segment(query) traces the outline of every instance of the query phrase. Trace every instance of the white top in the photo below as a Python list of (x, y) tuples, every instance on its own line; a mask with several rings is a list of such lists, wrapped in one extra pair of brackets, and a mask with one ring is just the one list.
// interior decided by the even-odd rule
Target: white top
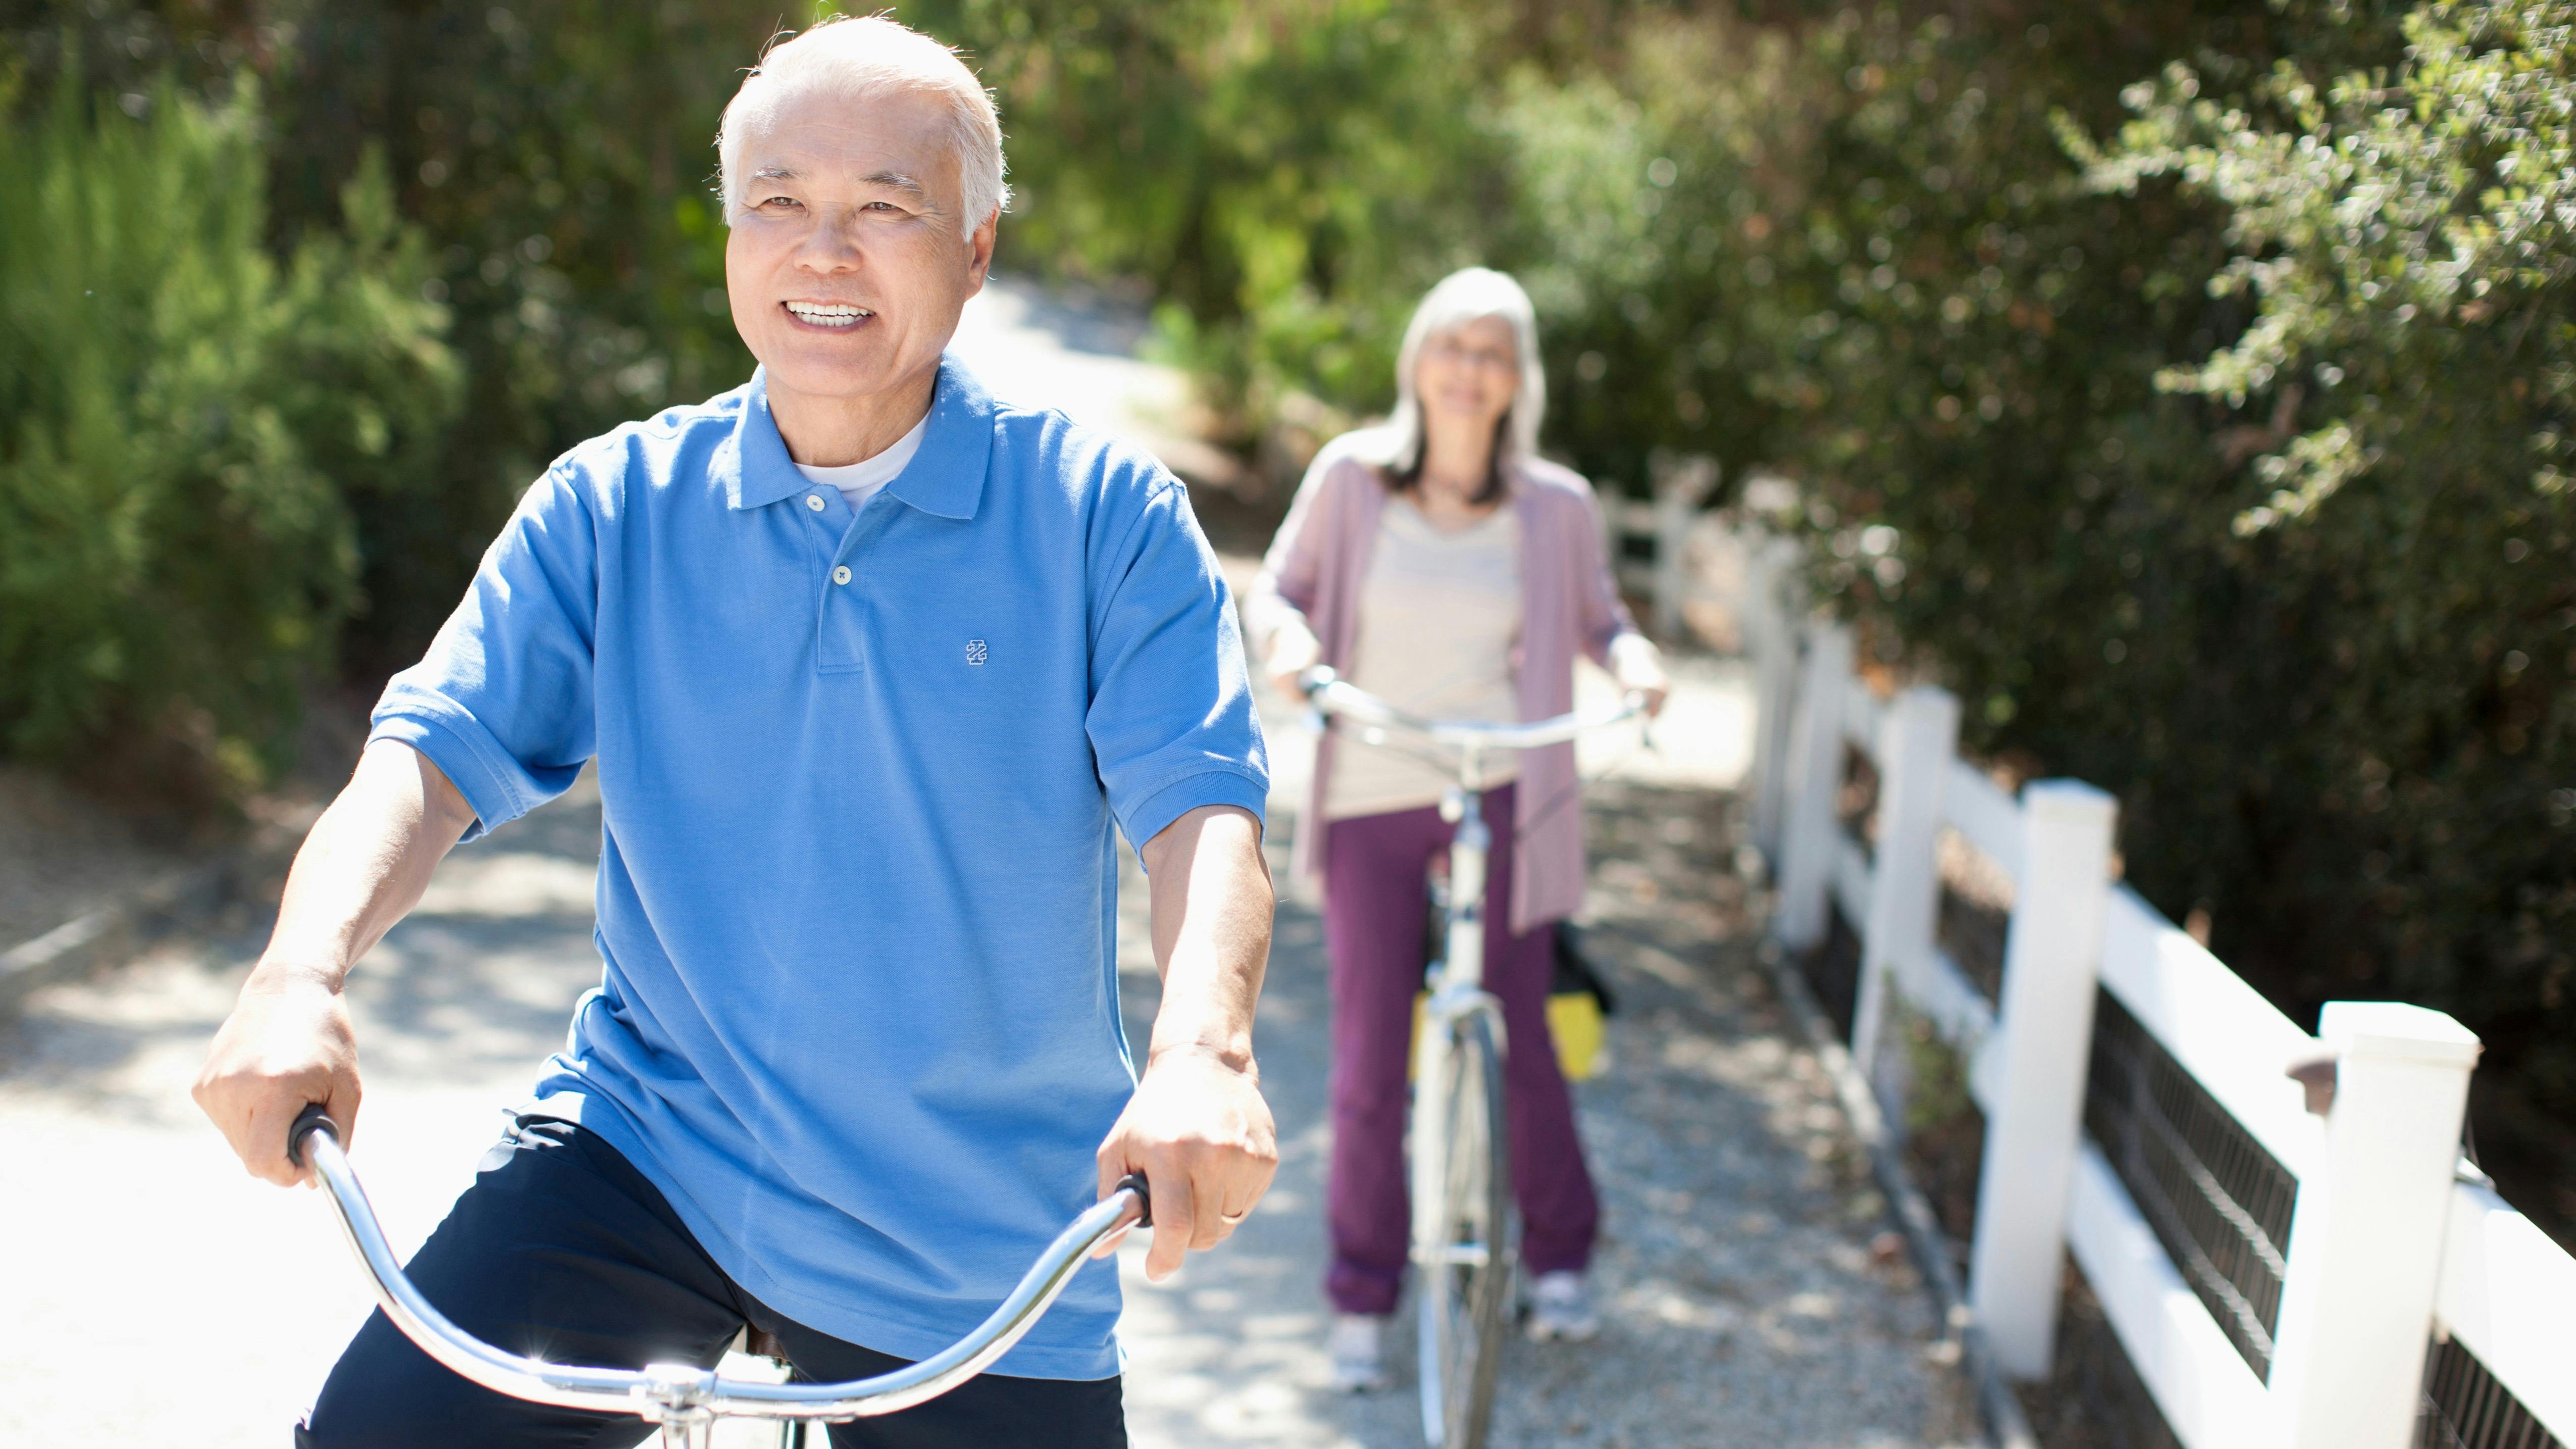
[(871, 496), (900, 473), (916, 454), (925, 434), (929, 415), (925, 416), (898, 440), (876, 455), (853, 464), (836, 466), (813, 466), (797, 463), (798, 470), (813, 484), (832, 487), (842, 494), (853, 511), (864, 505)]
[[(1509, 503), (1464, 529), (1444, 530), (1432, 524), (1409, 498), (1397, 496), (1384, 508), (1367, 575), (1359, 592), (1356, 631), (1346, 678), (1397, 707), (1438, 720), (1518, 721), (1515, 661), (1523, 612), (1519, 521)], [(1448, 772), (1393, 745), (1371, 746), (1354, 727), (1340, 726), (1324, 811), (1327, 820), (1385, 813), (1435, 805), (1456, 779)], [(1497, 750), (1488, 754), (1484, 775), (1488, 788), (1510, 781), (1518, 771), (1515, 752)]]

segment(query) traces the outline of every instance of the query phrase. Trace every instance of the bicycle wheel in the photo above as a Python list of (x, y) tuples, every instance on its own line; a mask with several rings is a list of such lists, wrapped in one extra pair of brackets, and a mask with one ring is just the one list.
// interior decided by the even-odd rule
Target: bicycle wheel
[(1453, 1024), (1442, 1089), (1416, 1098), (1445, 1116), (1446, 1168), (1435, 1176), (1442, 1186), (1438, 1202), (1416, 1202), (1414, 1211), (1433, 1213), (1439, 1248), (1419, 1265), (1419, 1379), (1426, 1443), (1434, 1449), (1481, 1449), (1488, 1431), (1499, 1360), (1506, 1334), (1514, 1253), (1506, 1163), (1506, 1123), (1502, 1064), (1490, 1018), (1474, 1013)]

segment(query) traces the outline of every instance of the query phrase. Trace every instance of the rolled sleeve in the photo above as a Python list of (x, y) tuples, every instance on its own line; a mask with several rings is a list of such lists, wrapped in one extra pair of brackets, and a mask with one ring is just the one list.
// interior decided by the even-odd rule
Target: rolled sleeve
[(437, 764), (477, 813), (467, 840), (542, 805), (568, 788), (594, 750), (593, 696), (597, 558), (597, 530), (578, 477), (560, 465), (533, 487), (485, 555), (471, 587), (419, 663), (392, 678), (371, 719), (370, 739), (400, 740)]
[(1086, 727), (1112, 813), (1131, 843), (1141, 846), (1190, 809), (1213, 805), (1235, 805), (1263, 818), (1269, 779), (1264, 741), (1253, 703), (1232, 597), (1189, 507), (1186, 489), (1166, 475), (1146, 491), (1112, 547), (1095, 554), (1091, 694)]

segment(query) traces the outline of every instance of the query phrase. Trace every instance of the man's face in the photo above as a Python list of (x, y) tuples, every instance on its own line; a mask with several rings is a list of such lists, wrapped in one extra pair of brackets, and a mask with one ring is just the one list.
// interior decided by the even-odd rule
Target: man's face
[(744, 137), (725, 266), (732, 316), (745, 344), (768, 371), (772, 389), (835, 399), (882, 394), (933, 367), (954, 331), (964, 304), (983, 285), (993, 246), (994, 220), (983, 218), (970, 239), (962, 225), (958, 161), (947, 138), (945, 100), (919, 91), (850, 98), (822, 88), (791, 94)]

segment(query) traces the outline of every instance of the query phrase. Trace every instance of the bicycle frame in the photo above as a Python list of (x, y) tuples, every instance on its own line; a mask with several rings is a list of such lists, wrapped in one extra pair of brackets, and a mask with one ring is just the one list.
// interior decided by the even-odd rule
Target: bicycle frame
[[(1454, 760), (1442, 760), (1456, 778), (1441, 800), (1441, 816), (1455, 826), (1449, 852), (1448, 896), (1439, 970), (1431, 981), (1415, 1046), (1411, 1152), (1408, 1173), (1412, 1212), (1410, 1258), (1419, 1269), (1469, 1267), (1487, 1271), (1508, 1251), (1502, 1223), (1496, 1222), (1482, 1245), (1450, 1241), (1446, 1216), (1427, 1207), (1447, 1199), (1451, 1113), (1445, 1097), (1459, 1023), (1472, 1016), (1485, 1016), (1498, 1054), (1509, 1055), (1500, 1000), (1485, 989), (1485, 912), (1492, 833), (1481, 812), (1489, 751), (1566, 743), (1587, 730), (1620, 722), (1644, 711), (1644, 698), (1631, 693), (1616, 712), (1592, 718), (1571, 714), (1525, 723), (1444, 722), (1413, 715), (1339, 679), (1332, 669), (1318, 666), (1300, 679), (1306, 696), (1317, 712), (1354, 722), (1366, 743), (1386, 743), (1391, 730), (1455, 750)], [(1419, 1343), (1424, 1363), (1420, 1386), (1426, 1441), (1436, 1447), (1447, 1441), (1447, 1425), (1428, 1327)]]
[(338, 1127), (315, 1105), (300, 1115), (289, 1134), (289, 1158), (301, 1165), (306, 1155), (387, 1317), (436, 1361), (483, 1387), (524, 1400), (603, 1413), (632, 1414), (661, 1426), (664, 1449), (707, 1449), (718, 1418), (829, 1421), (888, 1414), (937, 1397), (986, 1369), (1036, 1324), (1096, 1248), (1126, 1228), (1151, 1226), (1147, 1184), (1135, 1175), (1068, 1225), (1042, 1253), (1001, 1305), (976, 1329), (937, 1355), (886, 1374), (840, 1383), (775, 1383), (732, 1378), (688, 1364), (657, 1364), (636, 1370), (560, 1365), (511, 1353), (466, 1334), (431, 1305), (404, 1273), (340, 1144)]

